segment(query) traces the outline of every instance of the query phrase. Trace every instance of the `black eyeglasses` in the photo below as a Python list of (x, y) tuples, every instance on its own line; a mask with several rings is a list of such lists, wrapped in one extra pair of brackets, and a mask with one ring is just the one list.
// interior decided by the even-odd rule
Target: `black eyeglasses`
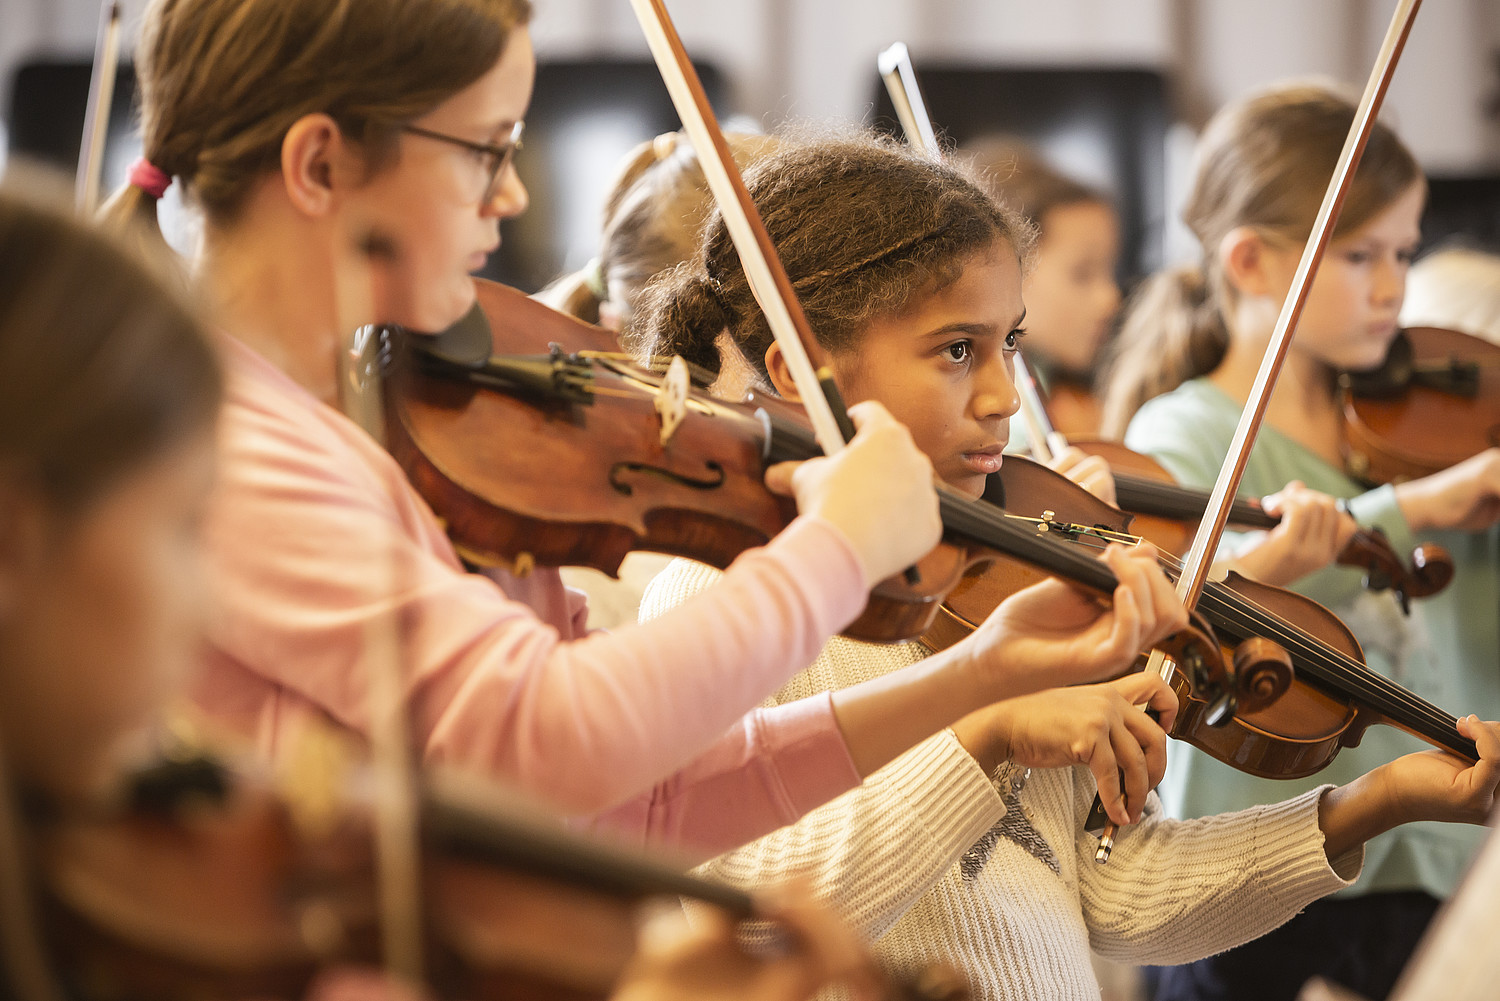
[(506, 142), (500, 144), (478, 143), (409, 124), (401, 127), (405, 132), (453, 145), (467, 150), (483, 158), (485, 164), (486, 180), (477, 200), (483, 204), (494, 200), (504, 170), (516, 150), (522, 148), (523, 121), (516, 121)]

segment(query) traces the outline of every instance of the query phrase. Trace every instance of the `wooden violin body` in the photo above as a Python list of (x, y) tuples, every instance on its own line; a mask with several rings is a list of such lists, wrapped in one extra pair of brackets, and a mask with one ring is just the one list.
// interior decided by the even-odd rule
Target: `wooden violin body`
[[(1223, 583), (1206, 589), (1199, 606), (1226, 647), (1252, 637), (1271, 635), (1292, 655), (1295, 671), (1288, 688), (1271, 702), (1244, 705), (1225, 726), (1207, 726), (1205, 701), (1179, 671), (1172, 680), (1181, 706), (1171, 733), (1244, 772), (1272, 778), (1297, 778), (1316, 773), (1332, 761), (1342, 747), (1358, 745), (1365, 729), (1375, 723), (1395, 726), (1442, 749), (1476, 761), (1474, 745), (1456, 731), (1456, 719), (1366, 667), (1358, 641), (1339, 618), (1319, 604), (1299, 594), (1230, 574)], [(1051, 524), (1050, 532), (1073, 538), (1069, 524), (1125, 532), (1132, 519), (1051, 470), (1018, 457), (1007, 457), (989, 496), (1003, 500), (1011, 511), (1037, 512)], [(995, 585), (968, 577), (951, 598), (943, 618), (952, 629), (961, 620), (976, 623), (1007, 594), (1008, 581)], [(1261, 611), (1287, 626), (1278, 633), (1268, 633), (1257, 620)]]
[(1374, 485), (1420, 478), (1445, 469), (1491, 447), (1500, 446), (1500, 345), (1454, 331), (1426, 327), (1404, 330), (1396, 337), (1384, 365), (1370, 373), (1347, 373), (1340, 378), (1345, 469), (1354, 478)]
[[(690, 392), (672, 393), (661, 375), (624, 363), (573, 356), (490, 356), (487, 343), (466, 364), (432, 357), (415, 335), (395, 335), (388, 343), (384, 386), (387, 447), (440, 518), (460, 555), (476, 566), (502, 566), (522, 575), (535, 566), (589, 566), (614, 576), (626, 553), (636, 548), (681, 556), (724, 569), (745, 549), (765, 544), (796, 517), (795, 502), (766, 489), (763, 474), (770, 463), (820, 454), (805, 428), (762, 406), (725, 403)], [(922, 561), (918, 582), (886, 581), (877, 586), (863, 615), (844, 633), (870, 642), (888, 642), (920, 635), (972, 555), (944, 546)], [(493, 286), (484, 305), (495, 337), (517, 339), (530, 346), (573, 336), (598, 337), (598, 331), (514, 292)]]

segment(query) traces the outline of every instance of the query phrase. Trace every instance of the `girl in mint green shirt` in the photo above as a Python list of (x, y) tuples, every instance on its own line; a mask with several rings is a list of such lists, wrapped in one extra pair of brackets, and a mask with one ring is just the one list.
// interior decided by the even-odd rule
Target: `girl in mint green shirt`
[[(1313, 286), (1240, 489), (1261, 496), (1283, 522), (1271, 532), (1226, 536), (1219, 559), (1250, 576), (1304, 592), (1339, 614), (1361, 640), (1371, 666), (1448, 711), (1494, 716), (1500, 702), (1500, 448), (1421, 480), (1369, 490), (1343, 473), (1335, 372), (1377, 366), (1394, 335), (1426, 192), (1418, 165), (1391, 130), (1377, 126)], [(1203, 264), (1158, 275), (1141, 290), (1130, 309), (1106, 379), (1105, 430), (1158, 459), (1185, 484), (1207, 486), (1216, 479), (1354, 112), (1351, 104), (1317, 87), (1278, 88), (1227, 107), (1210, 123), (1200, 144), (1196, 182), (1183, 216), (1204, 247)], [(1434, 908), (1458, 881), (1481, 831), (1418, 823), (1370, 841), (1364, 877), (1340, 899), (1320, 901), (1279, 932), (1212, 959), (1162, 972), (1156, 1001), (1207, 998), (1291, 999), (1308, 977), (1321, 973), (1372, 999), (1385, 997)], [(1327, 770), (1301, 783), (1275, 782), (1239, 772), (1185, 745), (1173, 745), (1161, 795), (1170, 810), (1196, 817), (1280, 800), (1311, 783), (1343, 780), (1422, 745), (1390, 727), (1374, 726)], [(1454, 554), (1458, 576), (1443, 594), (1417, 603), (1407, 618), (1390, 595), (1364, 592), (1359, 571), (1330, 565), (1351, 532), (1360, 524), (1381, 527), (1399, 553), (1418, 540), (1441, 542)]]

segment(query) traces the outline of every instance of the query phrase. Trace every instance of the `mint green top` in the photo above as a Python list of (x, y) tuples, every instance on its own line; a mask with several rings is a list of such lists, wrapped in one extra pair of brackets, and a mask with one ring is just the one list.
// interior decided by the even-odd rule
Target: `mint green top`
[[(1294, 588), (1337, 613), (1361, 642), (1369, 665), (1455, 717), (1474, 712), (1484, 719), (1500, 719), (1500, 527), (1482, 533), (1432, 532), (1421, 540), (1445, 545), (1455, 558), (1456, 578), (1441, 595), (1414, 601), (1411, 618), (1403, 616), (1391, 595), (1364, 592), (1360, 571), (1334, 565), (1303, 578)], [(1306, 780), (1266, 780), (1238, 771), (1183, 743), (1170, 744), (1168, 773), (1159, 791), (1167, 808), (1179, 817), (1205, 816), (1280, 801), (1324, 782), (1344, 783), (1397, 756), (1429, 745), (1392, 728), (1378, 724), (1369, 728), (1359, 746), (1342, 749), (1330, 767)], [(1243, 408), (1206, 379), (1196, 379), (1147, 403), (1132, 420), (1125, 444), (1158, 460), (1184, 485), (1210, 487), (1215, 481)], [(1408, 554), (1415, 542), (1389, 486), (1368, 491), (1303, 446), (1274, 429), (1263, 426), (1248, 463), (1240, 492), (1254, 497), (1274, 493), (1294, 478), (1314, 489), (1345, 499), (1361, 525), (1382, 527), (1397, 553)], [(1342, 897), (1370, 892), (1421, 889), (1443, 898), (1454, 889), (1485, 829), (1467, 825), (1426, 823), (1405, 825), (1369, 842), (1363, 878)], [(1226, 535), (1226, 547), (1236, 549), (1243, 536)]]

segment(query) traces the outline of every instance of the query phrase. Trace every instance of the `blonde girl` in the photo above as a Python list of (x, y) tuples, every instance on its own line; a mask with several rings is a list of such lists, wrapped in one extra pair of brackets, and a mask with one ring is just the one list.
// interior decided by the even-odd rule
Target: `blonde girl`
[[(1495, 715), (1500, 705), (1500, 528), (1500, 448), (1425, 479), (1370, 489), (1347, 476), (1341, 460), (1335, 378), (1338, 370), (1369, 368), (1380, 362), (1395, 332), (1408, 268), (1418, 243), (1425, 184), (1415, 159), (1388, 127), (1377, 125), (1315, 281), (1241, 489), (1296, 500), (1302, 512), (1267, 534), (1227, 540), (1225, 552), (1242, 571), (1270, 582), (1293, 586), (1339, 613), (1359, 637), (1371, 665), (1440, 707)], [(1151, 280), (1128, 311), (1107, 384), (1106, 433), (1126, 428), (1126, 444), (1156, 457), (1184, 484), (1202, 486), (1213, 483), (1353, 115), (1352, 103), (1319, 86), (1282, 86), (1231, 104), (1214, 117), (1201, 139), (1195, 182), (1183, 216), (1203, 247), (1201, 266), (1178, 269)], [(1410, 824), (1370, 843), (1365, 876), (1348, 895), (1313, 906), (1277, 937), (1168, 975), (1161, 997), (1290, 997), (1313, 972), (1330, 975), (1368, 998), (1384, 997), (1432, 910), (1460, 877), (1476, 839), (1465, 829)], [(1403, 616), (1389, 597), (1363, 593), (1358, 571), (1328, 566), (1355, 522), (1382, 527), (1398, 552), (1408, 551), (1416, 539), (1440, 541), (1454, 553), (1459, 574), (1448, 590)], [(1175, 754), (1162, 792), (1169, 808), (1188, 817), (1274, 800), (1308, 784), (1257, 780), (1186, 748)], [(1317, 780), (1348, 778), (1422, 745), (1390, 728), (1374, 727)], [(1334, 509), (1341, 498), (1354, 518)]]

